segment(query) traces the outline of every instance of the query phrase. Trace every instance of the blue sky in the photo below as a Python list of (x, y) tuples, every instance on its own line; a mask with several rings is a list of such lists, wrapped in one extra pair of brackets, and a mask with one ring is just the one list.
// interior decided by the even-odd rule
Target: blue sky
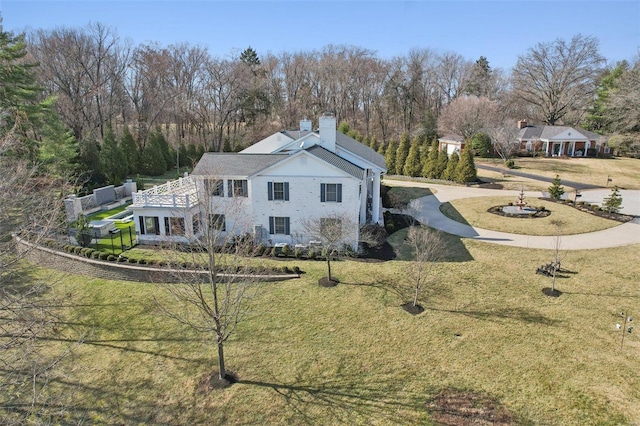
[(319, 49), (329, 44), (353, 45), (373, 50), (381, 59), (404, 55), (412, 48), (430, 48), (440, 52), (453, 51), (471, 60), (486, 55), (492, 67), (508, 69), (515, 64), (517, 57), (538, 43), (563, 38), (568, 40), (575, 34), (591, 35), (599, 39), (601, 53), (611, 62), (623, 59), (633, 59), (640, 51), (640, 0), (612, 1), (378, 1), (257, 1), (173, 0), (119, 1), (109, 0), (61, 1), (0, 0), (0, 12), (5, 30), (20, 32), (32, 29), (50, 29), (58, 27), (82, 27), (91, 22), (99, 22), (115, 29), (121, 38), (128, 38), (135, 44), (154, 41), (163, 45), (184, 42), (208, 47), (213, 55), (219, 57), (235, 54), (251, 45), (259, 54)]

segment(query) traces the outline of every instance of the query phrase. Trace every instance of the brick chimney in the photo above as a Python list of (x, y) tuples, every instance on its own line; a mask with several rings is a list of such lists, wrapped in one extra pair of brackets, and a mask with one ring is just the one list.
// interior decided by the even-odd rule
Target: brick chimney
[(519, 129), (523, 129), (521, 128), (527, 127), (528, 123), (527, 124), (527, 120), (520, 120), (517, 122), (518, 128)]

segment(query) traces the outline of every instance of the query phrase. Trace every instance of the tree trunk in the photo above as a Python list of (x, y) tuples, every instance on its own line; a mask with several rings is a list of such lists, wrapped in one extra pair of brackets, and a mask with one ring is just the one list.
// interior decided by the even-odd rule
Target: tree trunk
[(221, 380), (225, 379), (226, 375), (226, 371), (224, 359), (224, 345), (223, 343), (219, 338), (217, 344), (218, 351), (219, 377), (220, 381)]
[(326, 262), (327, 260), (328, 276), (328, 280), (331, 281), (332, 281), (331, 268), (330, 257), (327, 253)]
[(416, 285), (414, 295), (413, 306), (415, 307), (417, 304), (418, 295), (419, 291), (419, 285)]

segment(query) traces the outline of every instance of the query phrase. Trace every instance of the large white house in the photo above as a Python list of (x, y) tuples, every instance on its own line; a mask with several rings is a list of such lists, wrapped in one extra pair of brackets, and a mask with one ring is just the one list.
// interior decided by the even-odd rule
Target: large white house
[(251, 234), (256, 242), (271, 246), (281, 243), (306, 244), (315, 239), (304, 222), (340, 217), (349, 227), (345, 242), (357, 247), (360, 224), (383, 222), (380, 193), (381, 176), (386, 172), (384, 157), (368, 147), (336, 130), (336, 119), (332, 115), (319, 118), (319, 131), (313, 131), (311, 121), (302, 119), (299, 130), (278, 132), (238, 153), (205, 153), (191, 175), (148, 190), (134, 193), (132, 208), (139, 242), (151, 244), (169, 242), (189, 243), (200, 237), (205, 226), (215, 226), (223, 236)]

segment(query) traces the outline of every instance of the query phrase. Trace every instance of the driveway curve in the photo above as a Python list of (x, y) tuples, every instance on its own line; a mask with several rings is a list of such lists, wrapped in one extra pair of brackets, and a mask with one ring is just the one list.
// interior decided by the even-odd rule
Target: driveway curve
[[(465, 238), (497, 244), (519, 247), (542, 249), (555, 249), (556, 236), (533, 236), (493, 231), (462, 224), (447, 217), (439, 211), (441, 204), (455, 199), (490, 196), (517, 196), (520, 191), (497, 190), (421, 183), (417, 182), (396, 181), (384, 179), (388, 183), (395, 186), (409, 186), (431, 188), (437, 190), (436, 194), (412, 200), (409, 205), (407, 213), (413, 216), (419, 221), (442, 231)], [(608, 229), (590, 233), (561, 236), (561, 250), (576, 250), (608, 248), (636, 244), (640, 244), (640, 216), (631, 221)], [(524, 193), (528, 197), (541, 197), (543, 192), (535, 191), (529, 191)]]

